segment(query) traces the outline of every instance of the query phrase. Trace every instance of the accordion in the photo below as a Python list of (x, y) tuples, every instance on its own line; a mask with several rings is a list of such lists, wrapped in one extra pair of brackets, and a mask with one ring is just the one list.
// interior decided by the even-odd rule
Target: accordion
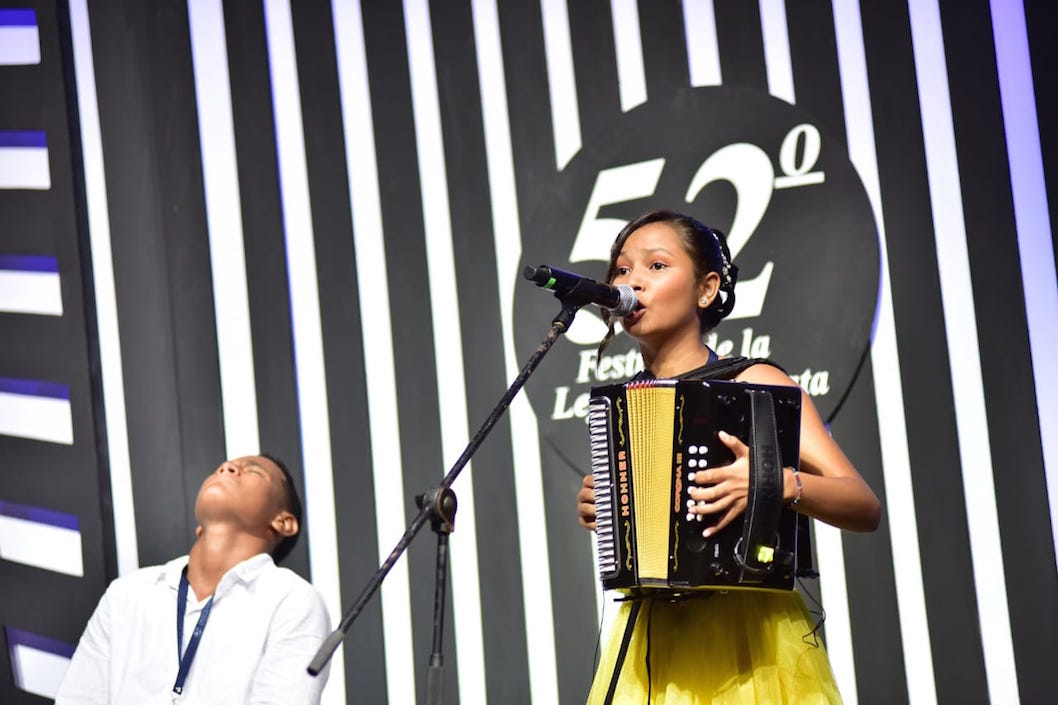
[[(598, 567), (603, 588), (634, 593), (649, 587), (679, 592), (688, 590), (761, 589), (790, 590), (811, 559), (807, 518), (783, 506), (783, 467), (798, 467), (801, 395), (799, 388), (724, 381), (649, 380), (592, 388), (588, 419), (595, 496)], [(687, 477), (697, 469), (727, 465), (735, 456), (717, 437), (720, 429), (740, 438), (750, 449), (750, 475), (746, 509), (742, 515), (707, 539), (701, 533), (720, 516), (689, 516), (689, 489), (697, 485)]]

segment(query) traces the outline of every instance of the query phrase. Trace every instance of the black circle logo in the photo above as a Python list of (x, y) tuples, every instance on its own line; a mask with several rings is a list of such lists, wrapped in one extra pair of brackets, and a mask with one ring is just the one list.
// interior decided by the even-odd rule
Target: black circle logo
[[(808, 113), (767, 94), (740, 88), (712, 87), (685, 89), (666, 102), (650, 101), (621, 116), (606, 134), (586, 135), (583, 147), (532, 210), (523, 231), (523, 257), (520, 266), (546, 264), (602, 280), (613, 240), (626, 222), (653, 208), (666, 208), (686, 213), (724, 232), (740, 272), (734, 310), (706, 339), (721, 356), (769, 357), (779, 364), (809, 393), (824, 419), (831, 419), (848, 391), (868, 348), (877, 304), (880, 260), (877, 228), (866, 192), (842, 144), (828, 137)], [(621, 382), (643, 366), (636, 344), (627, 334), (619, 334), (597, 361), (595, 352), (605, 330), (597, 311), (586, 306), (525, 387), (539, 421), (541, 438), (571, 466), (588, 471), (585, 423), (591, 387)], [(560, 302), (519, 277), (515, 298), (515, 340), (518, 351), (531, 351), (544, 338)]]

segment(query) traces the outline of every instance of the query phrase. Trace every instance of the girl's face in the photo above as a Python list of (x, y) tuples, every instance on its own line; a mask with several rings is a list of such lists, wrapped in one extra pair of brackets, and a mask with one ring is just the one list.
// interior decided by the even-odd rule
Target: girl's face
[(698, 312), (703, 296), (708, 304), (716, 294), (718, 277), (712, 273), (699, 282), (696, 276), (694, 263), (673, 226), (663, 222), (654, 222), (637, 229), (626, 240), (616, 262), (616, 273), (612, 285), (627, 284), (635, 290), (640, 306), (635, 312), (621, 319), (624, 329), (637, 340), (653, 345), (663, 344), (669, 336), (700, 335)]

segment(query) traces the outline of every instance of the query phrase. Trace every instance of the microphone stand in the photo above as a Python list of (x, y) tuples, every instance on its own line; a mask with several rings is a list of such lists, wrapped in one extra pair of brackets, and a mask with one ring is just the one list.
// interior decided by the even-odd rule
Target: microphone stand
[(327, 664), (355, 621), (394, 565), (429, 519), (438, 538), (434, 614), (433, 649), (429, 662), (428, 683), (429, 704), (439, 705), (441, 701), (443, 678), (443, 658), (441, 654), (448, 541), (448, 534), (453, 530), (456, 499), (451, 487), (455, 480), (546, 354), (557, 340), (570, 326), (577, 311), (586, 304), (592, 302), (592, 292), (586, 287), (577, 286), (566, 292), (554, 294), (562, 304), (561, 312), (553, 319), (550, 330), (446, 475), (438, 487), (416, 497), (419, 510), (394, 548), (362, 591), (337, 628), (324, 640), (307, 669), (310, 675), (317, 676)]

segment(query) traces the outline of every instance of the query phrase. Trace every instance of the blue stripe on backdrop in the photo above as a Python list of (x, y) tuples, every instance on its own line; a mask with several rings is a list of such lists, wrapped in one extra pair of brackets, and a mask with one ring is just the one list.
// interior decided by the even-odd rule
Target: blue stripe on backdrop
[(21, 379), (0, 377), (0, 392), (6, 392), (12, 394), (69, 400), (70, 396), (68, 386), (61, 383), (37, 380)]
[(58, 273), (58, 261), (54, 256), (40, 255), (18, 255), (10, 254), (8, 255), (0, 254), (0, 270), (35, 272), (49, 272)]
[(40, 131), (0, 130), (0, 147), (6, 147), (47, 148), (47, 143), (46, 132)]
[(33, 262), (26, 261), (34, 258), (20, 257), (21, 263), (0, 262), (0, 312), (34, 315), (63, 316), (63, 312), (61, 279), (58, 272), (55, 258), (38, 258)]
[[(1003, 3), (991, 1), (996, 55), (1017, 231), (1037, 404), (1042, 429), (1058, 428), (1058, 401), (1050, 391), (1058, 387), (1058, 374), (1055, 367), (1046, 363), (1058, 345), (1058, 276), (1056, 270), (1058, 251), (1054, 246), (1053, 216), (1048, 220), (1048, 197), (1041, 145), (1040, 124), (1037, 117), (1024, 14), (1015, 3)], [(1042, 432), (1043, 458), (1050, 504), (1051, 528), (1055, 551), (1058, 557), (1058, 434)], [(1048, 72), (1036, 71), (1040, 81), (1053, 81)], [(1054, 196), (1050, 200), (1053, 214)]]
[(22, 66), (39, 64), (41, 60), (40, 38), (35, 9), (0, 9), (0, 66)]
[(0, 26), (23, 27), (37, 26), (36, 11), (31, 9), (0, 9)]
[(18, 628), (5, 626), (4, 631), (8, 645), (8, 652), (14, 684), (21, 690), (45, 698), (54, 698), (59, 684), (74, 650), (74, 645)]
[(0, 500), (0, 515), (26, 520), (42, 524), (79, 531), (80, 525), (77, 516), (72, 514)]
[[(1058, 191), (1058, 86), (1058, 78), (1049, 68), (1058, 62), (1058, 47), (1052, 40), (1052, 33), (1054, 10), (1053, 5), (1045, 0), (1023, 0), (1024, 21), (1020, 23), (1016, 5), (1002, 16), (1014, 21), (1005, 25), (1011, 32), (998, 29), (1004, 24), (995, 11), (1006, 6), (1002, 3), (988, 3), (993, 10), (993, 21), (996, 26), (994, 45), (1012, 48), (1011, 54), (997, 51), (1010, 59), (1016, 59), (1017, 71), (1015, 85), (1021, 100), (1032, 98), (1035, 107), (1039, 151), (1033, 155), (1031, 144), (1034, 140), (1031, 135), (1019, 136), (1029, 148), (1024, 157), (1042, 163), (1043, 174), (1042, 181), (1037, 174), (1031, 182), (1038, 188), (1042, 185), (1050, 216), (1049, 223), (1055, 262), (1058, 266), (1058, 249), (1054, 242), (1054, 233), (1058, 231), (1058, 206), (1055, 195)], [(1030, 112), (1013, 115), (1007, 122), (1011, 127), (1030, 116)], [(1031, 94), (1023, 90), (1031, 87)], [(1007, 36), (1017, 40), (1011, 42)]]
[[(69, 19), (65, 3), (29, 3), (34, 8), (7, 14), (0, 30), (0, 126), (7, 128), (0, 135), (0, 183), (0, 251), (5, 254), (0, 269), (0, 433), (0, 583), (3, 594), (0, 622), (6, 629), (6, 647), (0, 662), (0, 702), (20, 703), (53, 695), (70, 651), (114, 569), (113, 540), (106, 478), (102, 407), (94, 403), (98, 387), (94, 308), (89, 294), (93, 273), (81, 257), (87, 253), (78, 124), (70, 56)], [(65, 643), (63, 649), (46, 650), (47, 638)]]
[(84, 548), (79, 518), (75, 515), (39, 507), (12, 503), (0, 500), (0, 558), (23, 565), (72, 576), (84, 577)]
[(0, 378), (0, 435), (70, 445), (74, 443), (73, 419), (68, 388), (64, 385), (46, 382)]
[(71, 658), (75, 649), (74, 645), (27, 631), (5, 626), (4, 630), (10, 645), (19, 645), (61, 656)]
[(37, 26), (37, 12), (31, 8), (26, 8), (10, 10), (5, 9), (0, 11), (0, 25), (7, 26)]
[(42, 131), (26, 131), (0, 130), (0, 189), (23, 190), (47, 190), (51, 188), (51, 179), (48, 147), (46, 133)]

